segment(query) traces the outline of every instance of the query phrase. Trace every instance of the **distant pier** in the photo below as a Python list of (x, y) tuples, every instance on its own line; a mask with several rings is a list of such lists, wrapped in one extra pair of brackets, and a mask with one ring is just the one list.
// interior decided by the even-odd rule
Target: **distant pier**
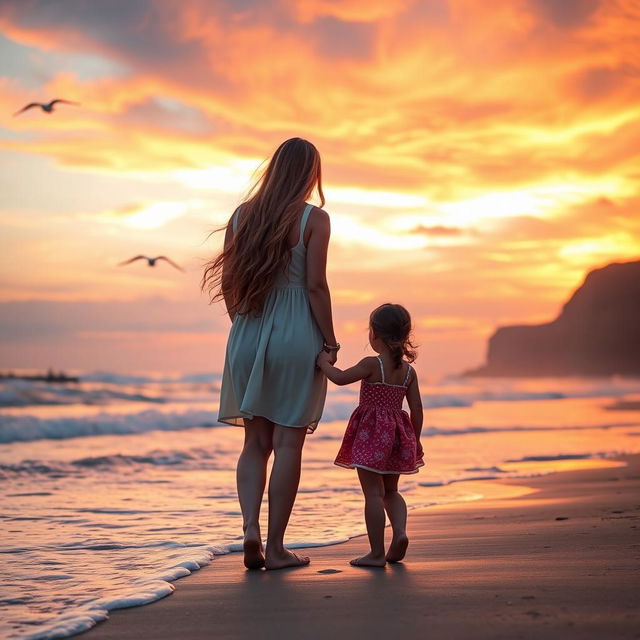
[(80, 378), (73, 376), (67, 376), (63, 371), (56, 372), (51, 369), (49, 369), (46, 374), (36, 374), (28, 375), (16, 374), (11, 371), (4, 373), (0, 372), (0, 381), (5, 380), (23, 380), (52, 383), (78, 383)]

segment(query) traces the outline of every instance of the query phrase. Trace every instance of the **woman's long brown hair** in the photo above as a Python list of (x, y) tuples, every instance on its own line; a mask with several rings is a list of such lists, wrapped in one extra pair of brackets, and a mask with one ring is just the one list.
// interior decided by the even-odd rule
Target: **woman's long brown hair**
[(303, 205), (317, 187), (322, 207), (325, 201), (322, 188), (320, 155), (314, 145), (300, 138), (292, 138), (282, 143), (275, 152), (261, 177), (251, 190), (247, 199), (239, 208), (237, 215), (237, 229), (226, 250), (206, 264), (201, 284), (202, 291), (208, 291), (211, 303), (226, 297), (229, 313), (260, 315), (267, 295), (280, 275), (286, 271), (291, 257), (289, 237), (300, 216)]

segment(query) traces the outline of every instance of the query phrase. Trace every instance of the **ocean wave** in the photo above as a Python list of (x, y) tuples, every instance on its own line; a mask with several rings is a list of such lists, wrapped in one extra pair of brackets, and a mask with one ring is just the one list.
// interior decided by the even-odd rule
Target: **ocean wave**
[(99, 467), (128, 466), (136, 464), (163, 466), (168, 466), (183, 465), (195, 460), (209, 459), (213, 457), (211, 453), (200, 450), (195, 451), (163, 451), (151, 452), (145, 455), (126, 455), (120, 454), (100, 456), (91, 456), (72, 461), (72, 466), (92, 468)]
[[(604, 382), (584, 387), (569, 387), (561, 390), (549, 389), (537, 391), (517, 388), (479, 389), (460, 390), (454, 393), (427, 393), (422, 395), (423, 403), (426, 408), (440, 408), (469, 407), (479, 402), (529, 402), (578, 398), (594, 398), (605, 397), (609, 398), (628, 394), (630, 386), (609, 382)], [(636, 383), (631, 389), (637, 389), (640, 385)]]
[(523, 462), (546, 462), (551, 461), (574, 460), (578, 460), (589, 459), (600, 456), (601, 454), (560, 454), (556, 455), (526, 456), (520, 458), (507, 460), (506, 462), (512, 463)]
[[(0, 380), (0, 407), (22, 407), (52, 405), (75, 405), (94, 406), (134, 403), (206, 402), (217, 399), (220, 388), (221, 374), (212, 372), (167, 376), (124, 375), (101, 371), (81, 375), (78, 383), (47, 383), (39, 381), (15, 379)], [(469, 408), (480, 402), (501, 402), (552, 401), (573, 398), (590, 398), (605, 397), (610, 401), (623, 396), (640, 393), (640, 380), (614, 380), (576, 381), (548, 380), (541, 389), (539, 380), (535, 387), (525, 381), (493, 381), (473, 382), (449, 379), (438, 384), (423, 386), (422, 402), (426, 409)], [(322, 421), (328, 422), (348, 419), (357, 403), (357, 387), (350, 388), (329, 388)], [(612, 406), (628, 409), (636, 405), (620, 403)]]
[(188, 557), (152, 576), (136, 580), (124, 587), (109, 590), (104, 596), (88, 602), (67, 613), (55, 617), (51, 622), (39, 625), (36, 632), (20, 636), (25, 640), (51, 640), (77, 634), (87, 630), (108, 617), (108, 611), (144, 605), (158, 600), (171, 594), (175, 589), (173, 581), (189, 575), (211, 562), (215, 556), (227, 553), (228, 549), (217, 547), (208, 547), (190, 551)]
[[(60, 477), (64, 477), (83, 474), (86, 470), (103, 471), (121, 470), (138, 466), (173, 467), (184, 469), (196, 468), (199, 470), (226, 469), (229, 463), (220, 458), (214, 451), (198, 448), (184, 451), (176, 450), (161, 450), (148, 452), (143, 455), (131, 455), (117, 454), (98, 456), (89, 456), (66, 462), (39, 460), (23, 460), (18, 463), (0, 464), (0, 479), (6, 479), (19, 475), (42, 475)], [(23, 495), (50, 495), (44, 492), (40, 494), (32, 493)]]
[(166, 403), (174, 401), (186, 402), (208, 400), (219, 393), (220, 385), (215, 376), (206, 374), (186, 376), (176, 379), (163, 379), (153, 380), (131, 376), (127, 377), (105, 374), (100, 376), (83, 378), (78, 382), (69, 383), (36, 381), (20, 379), (0, 379), (0, 407), (14, 407), (76, 405), (93, 406), (133, 403)]
[[(228, 463), (221, 465), (217, 457), (210, 452), (192, 451), (158, 451), (139, 456), (118, 454), (103, 456), (91, 456), (68, 462), (52, 462), (44, 460), (23, 460), (19, 463), (9, 464), (0, 464), (0, 479), (6, 480), (18, 475), (41, 475), (60, 478), (81, 475), (88, 469), (96, 471), (117, 471), (138, 466), (177, 467), (184, 469), (196, 468), (202, 470), (227, 469)], [(34, 493), (23, 495), (51, 495), (45, 492), (40, 494)]]
[[(142, 433), (153, 431), (176, 431), (199, 427), (217, 427), (222, 426), (217, 420), (217, 415), (215, 411), (191, 409), (182, 411), (162, 411), (151, 409), (146, 409), (137, 413), (118, 413), (102, 412), (88, 416), (51, 417), (43, 418), (32, 415), (8, 414), (0, 414), (0, 443), (22, 442), (46, 439), (63, 439), (102, 435), (124, 435)], [(624, 421), (602, 424), (551, 426), (519, 425), (494, 426), (472, 425), (461, 427), (448, 427), (426, 426), (423, 430), (423, 437), (456, 436), (499, 432), (568, 431), (591, 429), (605, 429), (625, 427), (638, 427), (637, 421)], [(314, 438), (320, 440), (340, 440), (343, 434), (319, 433)], [(330, 416), (322, 418), (327, 422), (338, 420), (335, 407), (330, 406), (326, 412)], [(86, 464), (99, 464), (89, 458)], [(172, 464), (170, 459), (164, 464)]]
[(488, 475), (466, 476), (458, 478), (438, 480), (433, 481), (419, 482), (419, 486), (426, 487), (436, 487), (447, 486), (451, 484), (461, 482), (494, 480), (499, 478), (510, 477), (518, 477), (516, 476), (502, 476), (487, 474)]
[(89, 416), (41, 418), (31, 415), (20, 415), (6, 414), (1, 416), (0, 427), (0, 443), (46, 439), (60, 439), (111, 434), (133, 434), (159, 430), (164, 431), (182, 430), (197, 427), (210, 427), (219, 426), (214, 411), (194, 410), (167, 412), (148, 409), (137, 413), (120, 414), (103, 412)]
[[(637, 392), (640, 388), (640, 382), (636, 381), (627, 382), (601, 381), (573, 387), (569, 385), (564, 389), (531, 390), (496, 384), (496, 388), (482, 388), (457, 386), (455, 391), (444, 388), (436, 392), (428, 391), (421, 394), (424, 409), (444, 409), (469, 408), (480, 402), (494, 402), (503, 403), (553, 401), (576, 398), (596, 398), (605, 397), (609, 399), (626, 395), (631, 392)], [(345, 396), (345, 389), (330, 389), (322, 420), (328, 422), (348, 419), (357, 404), (353, 397)]]
[(222, 377), (221, 373), (215, 372), (194, 373), (177, 376), (158, 376), (126, 375), (103, 371), (93, 371), (80, 376), (82, 382), (92, 382), (107, 383), (117, 385), (145, 384), (148, 383), (199, 383), (208, 384), (219, 382)]
[(628, 428), (630, 426), (636, 426), (636, 422), (621, 422), (619, 423), (576, 425), (554, 426), (520, 425), (496, 426), (470, 426), (458, 428), (442, 428), (433, 426), (425, 427), (422, 432), (422, 437), (449, 436), (454, 436), (480, 434), (488, 433), (531, 432), (556, 432), (601, 429)]
[[(526, 464), (506, 471), (499, 466), (479, 467), (470, 467), (465, 469), (465, 473), (452, 477), (441, 478), (431, 481), (421, 481), (417, 484), (422, 487), (435, 487), (446, 486), (456, 483), (505, 479), (525, 479), (548, 475), (556, 472), (553, 468), (546, 466), (530, 466)], [(504, 460), (504, 464), (561, 462), (571, 460), (592, 460), (610, 458), (614, 456), (613, 452), (601, 452), (585, 453), (523, 456), (518, 458)], [(487, 472), (478, 474), (475, 472)]]
[(470, 467), (465, 469), (466, 472), (486, 472), (496, 474), (503, 474), (507, 472), (499, 467), (495, 466), (488, 467)]
[(53, 405), (103, 405), (124, 402), (165, 403), (166, 399), (160, 396), (134, 391), (129, 392), (116, 389), (104, 388), (86, 388), (80, 383), (52, 383), (36, 382), (25, 380), (0, 381), (0, 407), (19, 407)]
[[(417, 484), (422, 487), (439, 487), (448, 486), (456, 483), (489, 481), (493, 480), (516, 479), (524, 479), (536, 477), (553, 473), (553, 471), (538, 471), (528, 472), (516, 471), (510, 472), (502, 471), (499, 473), (489, 473), (477, 475), (473, 474), (450, 478), (443, 478), (431, 481), (422, 481)], [(595, 456), (586, 456), (589, 457), (597, 457)]]

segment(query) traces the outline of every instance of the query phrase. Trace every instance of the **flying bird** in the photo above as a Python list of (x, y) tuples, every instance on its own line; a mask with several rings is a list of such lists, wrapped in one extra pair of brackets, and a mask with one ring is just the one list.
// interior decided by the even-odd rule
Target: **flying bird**
[(34, 102), (29, 104), (25, 106), (21, 109), (12, 115), (16, 116), (34, 107), (40, 107), (44, 112), (49, 114), (54, 111), (54, 105), (60, 103), (79, 106), (80, 103), (66, 100), (62, 99), (55, 99), (47, 103), (40, 103)]
[(181, 267), (165, 256), (149, 257), (143, 255), (139, 255), (130, 259), (119, 264), (118, 266), (124, 266), (140, 259), (147, 260), (149, 267), (155, 267), (155, 263), (159, 260), (163, 260), (167, 262), (172, 266), (181, 271), (185, 271)]

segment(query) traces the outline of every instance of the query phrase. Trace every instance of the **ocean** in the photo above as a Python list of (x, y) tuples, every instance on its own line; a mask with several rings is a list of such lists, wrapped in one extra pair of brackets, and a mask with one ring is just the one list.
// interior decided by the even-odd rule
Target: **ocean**
[[(140, 605), (168, 595), (176, 587), (172, 582), (215, 560), (215, 556), (239, 549), (241, 520), (235, 492), (235, 463), (242, 444), (242, 429), (216, 424), (220, 376), (216, 374), (123, 376), (104, 372), (80, 373), (80, 383), (58, 384), (20, 380), (0, 380), (0, 476), (3, 498), (0, 520), (3, 582), (0, 588), (0, 638), (59, 639), (90, 628), (112, 609)], [(417, 474), (401, 478), (400, 488), (411, 508), (480, 499), (479, 480), (536, 476), (570, 468), (592, 467), (617, 454), (640, 452), (640, 379), (567, 379), (503, 380), (447, 378), (421, 385), (425, 410), (423, 438), (426, 466)], [(300, 491), (287, 534), (287, 544), (294, 547), (336, 544), (363, 533), (362, 500), (355, 473), (332, 465), (349, 415), (357, 403), (358, 385), (345, 388), (330, 388), (322, 423), (305, 444)], [(238, 556), (238, 571), (244, 570)]]

